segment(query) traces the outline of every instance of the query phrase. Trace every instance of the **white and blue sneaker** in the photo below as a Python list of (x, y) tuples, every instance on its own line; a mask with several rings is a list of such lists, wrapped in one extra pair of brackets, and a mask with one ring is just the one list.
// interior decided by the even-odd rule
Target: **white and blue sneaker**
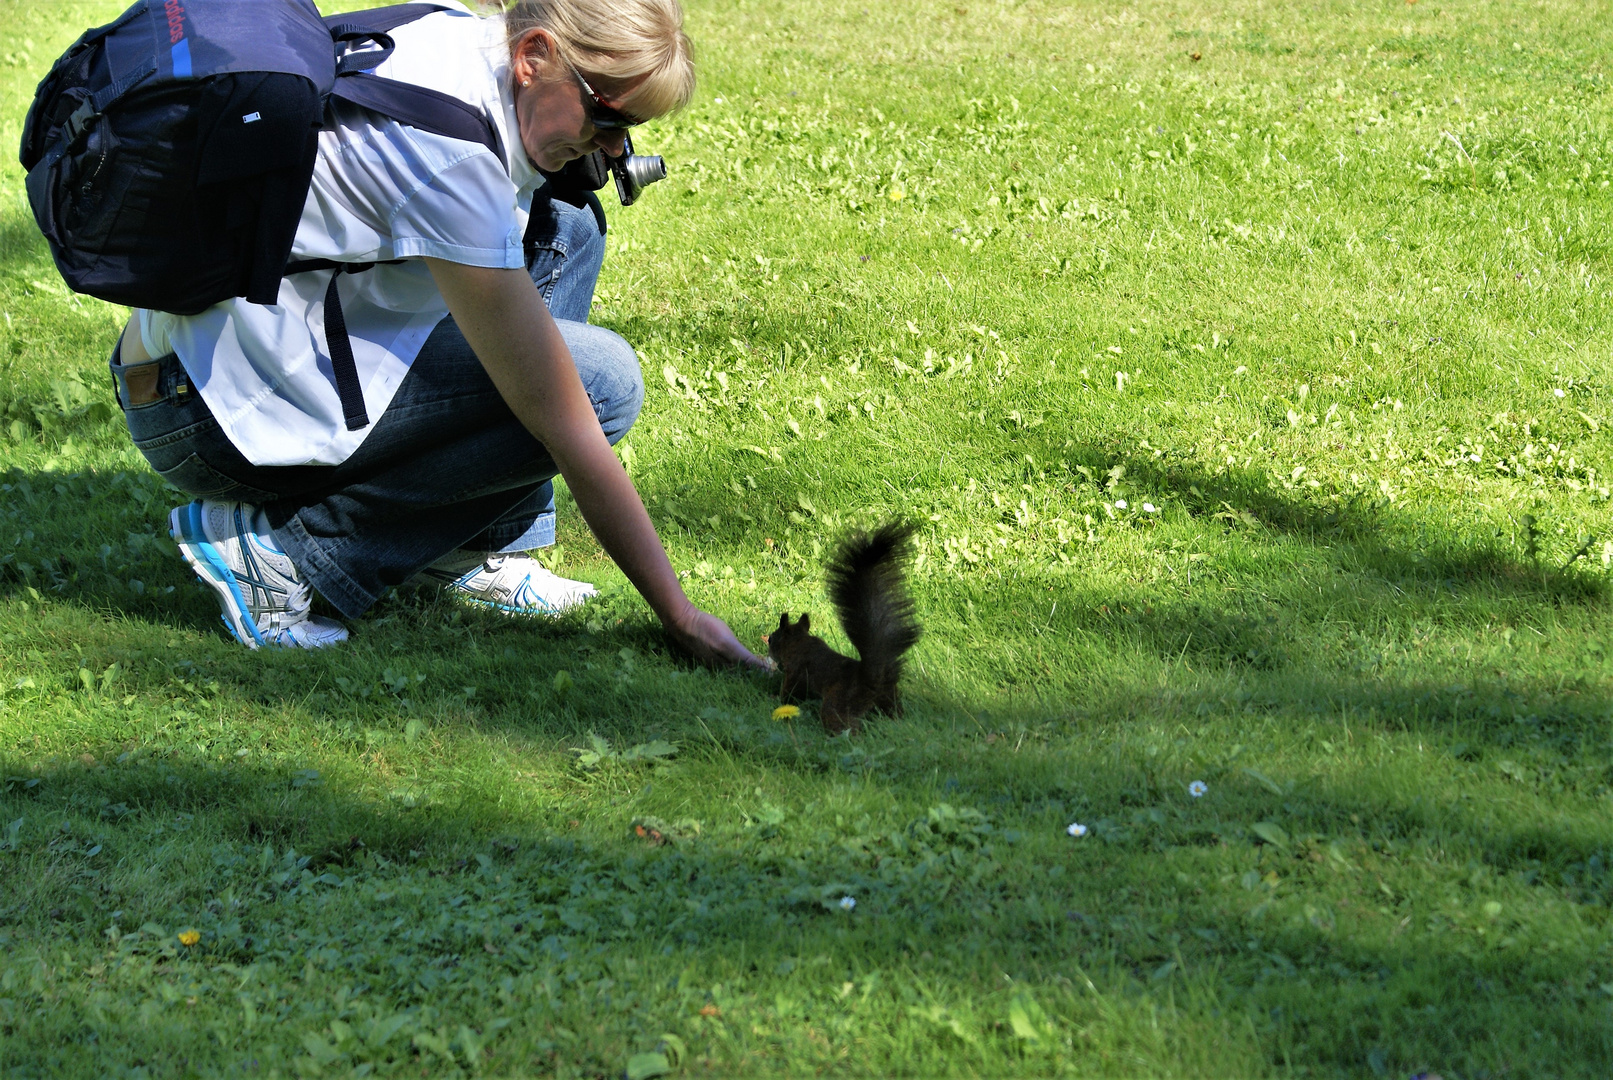
[(309, 614), (311, 592), (288, 556), (276, 546), (265, 513), (258, 507), (235, 501), (198, 500), (170, 512), (170, 532), (184, 558), (202, 582), (216, 591), (223, 610), (223, 621), (235, 638), (252, 650), (266, 646), (318, 648), (346, 641), (349, 632), (337, 622)]
[(560, 578), (528, 555), (461, 551), (453, 552), (420, 571), (415, 580), (437, 581), (447, 591), (464, 599), (510, 613), (555, 615), (580, 604), (597, 594), (598, 590), (589, 583)]

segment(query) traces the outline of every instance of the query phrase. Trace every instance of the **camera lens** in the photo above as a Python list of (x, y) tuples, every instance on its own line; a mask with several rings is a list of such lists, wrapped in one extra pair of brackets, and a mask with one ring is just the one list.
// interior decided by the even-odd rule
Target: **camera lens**
[(619, 198), (623, 206), (632, 205), (646, 185), (666, 179), (667, 169), (663, 158), (655, 155), (641, 156), (634, 154), (630, 140), (624, 140), (624, 155), (608, 159), (611, 171), (615, 179)]
[(633, 156), (628, 159), (626, 166), (632, 178), (635, 189), (640, 190), (649, 184), (665, 179), (667, 175), (666, 165), (662, 156)]

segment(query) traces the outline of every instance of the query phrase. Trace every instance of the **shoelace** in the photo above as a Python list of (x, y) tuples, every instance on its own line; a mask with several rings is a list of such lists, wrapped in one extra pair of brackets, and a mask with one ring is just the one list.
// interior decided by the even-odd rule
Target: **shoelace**
[(285, 629), (301, 624), (307, 620), (311, 606), (311, 587), (305, 582), (297, 580), (291, 583), (288, 589), (283, 610), (269, 615), (267, 627), (260, 626), (260, 630)]

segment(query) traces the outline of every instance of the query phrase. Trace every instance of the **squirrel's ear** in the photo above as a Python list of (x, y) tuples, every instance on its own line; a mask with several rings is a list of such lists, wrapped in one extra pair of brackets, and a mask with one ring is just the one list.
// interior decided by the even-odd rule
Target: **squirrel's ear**
[(797, 624), (797, 628), (803, 631), (810, 631), (809, 613), (803, 612)]
[(778, 631), (782, 632), (790, 628), (790, 621), (788, 613), (786, 612), (781, 614), (778, 626)]

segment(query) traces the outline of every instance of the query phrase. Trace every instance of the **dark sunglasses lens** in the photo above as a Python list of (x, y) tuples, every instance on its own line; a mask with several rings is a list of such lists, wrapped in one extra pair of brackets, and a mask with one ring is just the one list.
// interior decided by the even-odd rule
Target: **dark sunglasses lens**
[(637, 125), (639, 121), (615, 109), (594, 103), (591, 113), (591, 122), (596, 129), (605, 130), (623, 130)]

